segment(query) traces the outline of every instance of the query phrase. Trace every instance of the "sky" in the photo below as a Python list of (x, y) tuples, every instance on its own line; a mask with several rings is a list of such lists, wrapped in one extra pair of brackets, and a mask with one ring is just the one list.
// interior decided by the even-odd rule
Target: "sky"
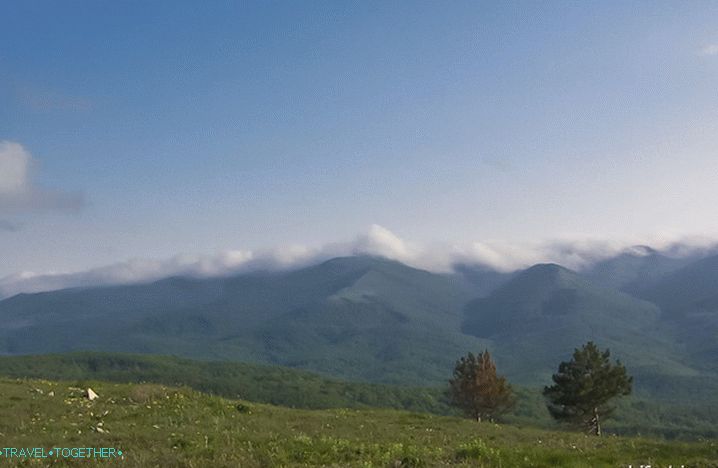
[(0, 2), (0, 277), (10, 282), (31, 276), (102, 271), (108, 264), (160, 275), (189, 265), (210, 272), (259, 258), (305, 258), (313, 252), (392, 252), (402, 259), (439, 252), (473, 252), (476, 258), (499, 257), (516, 246), (543, 246), (576, 241), (582, 246), (718, 239), (718, 183), (718, 2), (560, 2), (284, 1), (280, 2), (62, 1)]

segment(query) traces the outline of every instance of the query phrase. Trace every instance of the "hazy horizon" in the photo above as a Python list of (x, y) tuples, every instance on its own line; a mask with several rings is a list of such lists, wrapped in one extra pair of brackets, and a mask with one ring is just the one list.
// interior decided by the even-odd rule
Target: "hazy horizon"
[(213, 253), (183, 253), (167, 258), (134, 258), (83, 270), (59, 272), (22, 272), (0, 277), (0, 299), (22, 292), (31, 293), (75, 287), (143, 283), (173, 276), (214, 277), (258, 271), (284, 271), (313, 265), (335, 257), (366, 255), (381, 257), (401, 262), (413, 267), (439, 273), (452, 273), (460, 266), (483, 268), (500, 272), (512, 272), (541, 263), (554, 263), (579, 271), (589, 268), (599, 262), (623, 254), (643, 256), (655, 253), (674, 258), (698, 258), (718, 252), (718, 243), (711, 238), (653, 238), (650, 243), (582, 238), (514, 243), (499, 241), (476, 242), (462, 245), (445, 242), (424, 244), (402, 238), (382, 226), (373, 225), (363, 234), (357, 235), (351, 240), (311, 246), (298, 244), (261, 250), (230, 250)]

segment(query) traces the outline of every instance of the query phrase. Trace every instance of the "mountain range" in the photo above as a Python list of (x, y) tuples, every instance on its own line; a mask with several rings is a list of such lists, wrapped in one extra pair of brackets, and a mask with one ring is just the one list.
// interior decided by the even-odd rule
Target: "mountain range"
[(702, 399), (713, 398), (718, 382), (718, 256), (678, 260), (644, 248), (609, 259), (579, 272), (553, 264), (541, 264), (509, 274), (463, 264), (450, 274), (430, 273), (385, 258), (362, 256), (336, 258), (317, 265), (286, 272), (257, 272), (219, 278), (173, 277), (142, 285), (77, 288), (16, 296), (0, 301), (0, 353), (7, 355), (58, 353), (83, 350), (174, 355), (206, 360), (244, 361), (300, 368), (343, 379), (407, 385), (436, 385), (446, 381), (457, 358), (469, 351), (492, 350), (500, 370), (518, 384), (533, 386), (546, 384), (560, 361), (568, 359), (574, 349), (589, 340), (611, 349), (613, 356), (624, 362), (635, 377), (638, 392), (671, 399), (678, 392)]

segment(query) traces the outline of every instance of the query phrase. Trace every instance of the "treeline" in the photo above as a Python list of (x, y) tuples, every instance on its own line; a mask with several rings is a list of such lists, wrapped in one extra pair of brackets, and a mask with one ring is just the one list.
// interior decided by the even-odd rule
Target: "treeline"
[[(91, 380), (125, 383), (151, 382), (172, 386), (186, 386), (209, 394), (295, 408), (312, 409), (335, 408), (386, 408), (444, 415), (459, 415), (459, 410), (450, 404), (450, 398), (445, 388), (423, 387), (406, 387), (334, 380), (308, 372), (280, 367), (229, 362), (210, 362), (165, 356), (86, 352), (66, 354), (0, 357), (0, 376), (70, 381), (80, 384)], [(628, 435), (639, 434), (672, 438), (693, 439), (701, 437), (718, 437), (718, 408), (699, 402), (669, 403), (633, 397), (617, 403), (616, 419), (608, 425), (611, 432)], [(540, 391), (513, 386), (516, 404), (500, 421), (512, 424), (550, 428), (554, 426)]]
[(456, 414), (442, 389), (422, 387), (406, 387), (334, 380), (311, 373), (282, 367), (230, 362), (206, 362), (167, 356), (120, 354), (111, 353), (79, 352), (80, 353), (0, 357), (0, 375), (11, 377), (74, 381), (96, 380), (126, 383), (152, 382), (172, 386), (187, 386), (206, 393), (293, 408), (316, 409), (341, 408), (387, 408), (447, 415)]

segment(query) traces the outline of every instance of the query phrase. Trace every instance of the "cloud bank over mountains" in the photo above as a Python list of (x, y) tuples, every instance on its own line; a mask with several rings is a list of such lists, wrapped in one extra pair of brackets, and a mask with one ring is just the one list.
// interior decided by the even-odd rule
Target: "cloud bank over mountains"
[(21, 272), (0, 279), (0, 297), (8, 297), (16, 294), (55, 290), (64, 288), (148, 282), (172, 276), (212, 277), (257, 271), (279, 271), (308, 266), (334, 257), (354, 255), (372, 255), (385, 257), (419, 268), (437, 272), (451, 272), (456, 265), (471, 265), (503, 271), (512, 271), (540, 263), (557, 263), (570, 268), (579, 270), (601, 260), (623, 253), (646, 255), (658, 251), (666, 255), (678, 257), (704, 254), (716, 248), (716, 240), (705, 237), (681, 238), (669, 236), (658, 237), (648, 242), (649, 247), (629, 241), (610, 241), (579, 239), (554, 240), (531, 243), (511, 243), (504, 241), (489, 241), (460, 245), (441, 243), (427, 245), (407, 241), (382, 226), (372, 225), (367, 232), (348, 242), (338, 242), (315, 247), (296, 245), (262, 251), (230, 250), (211, 255), (181, 254), (168, 259), (134, 259), (84, 271), (74, 272)]

